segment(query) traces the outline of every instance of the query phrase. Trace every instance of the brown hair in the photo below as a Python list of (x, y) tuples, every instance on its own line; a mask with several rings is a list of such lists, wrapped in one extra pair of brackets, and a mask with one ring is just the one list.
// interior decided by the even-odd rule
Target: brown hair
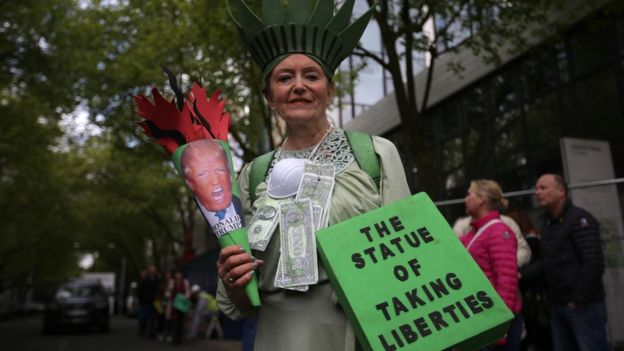
[(497, 210), (501, 211), (507, 208), (508, 204), (508, 200), (505, 198), (503, 196), (502, 190), (498, 183), (492, 180), (484, 179), (477, 180), (471, 181), (471, 185), (476, 188), (476, 192), (482, 195), (486, 198), (490, 208), (490, 210)]
[(536, 228), (534, 227), (533, 223), (528, 215), (523, 211), (519, 209), (515, 208), (508, 211), (507, 215), (511, 218), (518, 224), (523, 235), (528, 235), (528, 234), (537, 232)]

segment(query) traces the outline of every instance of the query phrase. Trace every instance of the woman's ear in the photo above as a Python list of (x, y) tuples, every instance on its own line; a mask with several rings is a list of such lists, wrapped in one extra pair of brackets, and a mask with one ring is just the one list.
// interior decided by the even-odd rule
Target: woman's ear
[(332, 80), (328, 82), (327, 94), (326, 107), (324, 108), (329, 108), (329, 106), (331, 106), (335, 91), (335, 85)]
[(479, 200), (479, 206), (487, 205), (487, 200), (485, 196), (480, 193), (477, 193), (477, 197)]

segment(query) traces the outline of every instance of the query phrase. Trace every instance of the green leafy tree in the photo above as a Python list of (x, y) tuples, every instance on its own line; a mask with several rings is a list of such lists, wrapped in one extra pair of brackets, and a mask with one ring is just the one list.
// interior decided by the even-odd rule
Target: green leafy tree
[[(85, 146), (81, 152), (73, 154), (75, 169), (81, 182), (76, 184), (78, 192), (75, 200), (76, 210), (80, 208), (81, 217), (79, 225), (88, 235), (84, 236), (82, 248), (85, 252), (98, 252), (114, 271), (122, 257), (126, 259), (130, 272), (136, 273), (151, 263), (166, 269), (168, 265), (169, 249), (176, 243), (181, 243), (178, 233), (185, 231), (193, 217), (188, 214), (191, 203), (181, 207), (177, 201), (182, 201), (188, 198), (181, 188), (179, 180), (173, 169), (164, 162), (159, 151), (145, 145), (138, 145), (134, 148), (119, 148), (107, 143), (105, 138), (93, 137)], [(97, 267), (104, 269), (106, 265)]]
[[(198, 214), (193, 200), (171, 167), (164, 151), (142, 134), (136, 124), (138, 120), (131, 95), (148, 94), (153, 85), (172, 96), (165, 75), (159, 66), (163, 65), (178, 73), (178, 85), (187, 90), (191, 81), (198, 81), (210, 91), (220, 86), (229, 100), (228, 109), (234, 120), (233, 136), (237, 143), (238, 156), (247, 160), (273, 145), (268, 132), (272, 122), (263, 101), (249, 91), (260, 85), (247, 82), (259, 79), (259, 73), (242, 58), (246, 54), (234, 39), (237, 35), (222, 4), (210, 1), (171, 1), (141, 2), (132, 1), (111, 5), (92, 4), (76, 16), (66, 18), (68, 28), (75, 28), (65, 34), (62, 50), (73, 50), (67, 43), (78, 43), (83, 52), (72, 51), (76, 55), (90, 58), (82, 62), (80, 72), (85, 77), (77, 82), (77, 98), (89, 113), (93, 122), (101, 128), (102, 135), (86, 145), (85, 160), (91, 160), (98, 165), (86, 186), (94, 191), (87, 192), (85, 201), (99, 200), (98, 211), (103, 221), (113, 219), (114, 223), (106, 225), (106, 240), (115, 243), (115, 254), (102, 249), (109, 256), (119, 255), (122, 250), (128, 258), (128, 265), (136, 271), (147, 263), (143, 258), (146, 242), (150, 243), (149, 258), (161, 267), (167, 267), (171, 257), (178, 255), (186, 233), (198, 231)], [(106, 248), (105, 240), (100, 240), (94, 247)], [(95, 214), (88, 214), (87, 217), (98, 223)]]
[(62, 133), (57, 124), (63, 114), (73, 109), (75, 105), (74, 97), (64, 91), (70, 74), (60, 54), (49, 50), (49, 39), (59, 22), (55, 20), (73, 6), (73, 2), (60, 0), (51, 5), (35, 1), (9, 2), (0, 2), (0, 234), (0, 289), (13, 289), (23, 297), (25, 291), (34, 285), (53, 285), (77, 271), (73, 249), (74, 234), (69, 229), (73, 220), (73, 213), (68, 212), (70, 180), (66, 178), (62, 167), (63, 155), (56, 152), (55, 146)]

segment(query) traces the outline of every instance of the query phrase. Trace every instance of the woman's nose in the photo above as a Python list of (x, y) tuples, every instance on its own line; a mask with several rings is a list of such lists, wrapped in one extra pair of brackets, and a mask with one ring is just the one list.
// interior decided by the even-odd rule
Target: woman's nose
[(294, 91), (300, 93), (304, 91), (305, 89), (304, 83), (302, 77), (296, 77), (295, 81), (294, 82)]

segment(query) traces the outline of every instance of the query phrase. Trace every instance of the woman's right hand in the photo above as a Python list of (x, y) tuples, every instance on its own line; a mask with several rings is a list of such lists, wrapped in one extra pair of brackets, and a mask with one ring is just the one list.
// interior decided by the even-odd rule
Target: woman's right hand
[(264, 263), (262, 260), (258, 260), (244, 251), (240, 246), (230, 246), (221, 249), (217, 263), (217, 268), (218, 274), (231, 299), (238, 304), (243, 301), (238, 301), (238, 296), (245, 297), (244, 291), (244, 287), (252, 278), (256, 268)]

